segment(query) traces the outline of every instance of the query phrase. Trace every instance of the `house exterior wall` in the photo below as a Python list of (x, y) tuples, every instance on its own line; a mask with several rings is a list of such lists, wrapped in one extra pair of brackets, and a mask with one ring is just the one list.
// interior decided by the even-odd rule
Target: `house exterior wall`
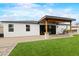
[[(39, 32), (40, 28), (39, 30), (39, 24), (25, 24), (21, 23), (23, 24), (19, 23), (3, 23), (3, 26), (4, 30), (3, 28), (4, 32), (4, 37), (11, 37), (24, 36), (35, 36), (40, 35), (40, 30)], [(9, 24), (13, 24), (14, 26), (14, 32), (9, 32), (8, 30), (8, 26)], [(26, 25), (30, 25), (30, 31), (26, 31)]]
[[(39, 36), (40, 34), (40, 24), (32, 24), (18, 23), (3, 23), (3, 29), (4, 37), (13, 37), (26, 36)], [(67, 29), (68, 26), (64, 25), (56, 25), (56, 34), (62, 34), (65, 29)], [(14, 26), (14, 32), (9, 32), (8, 30), (8, 26), (9, 24), (13, 24)], [(30, 31), (26, 31), (26, 25), (30, 25)], [(51, 24), (50, 23), (50, 25), (51, 25)]]

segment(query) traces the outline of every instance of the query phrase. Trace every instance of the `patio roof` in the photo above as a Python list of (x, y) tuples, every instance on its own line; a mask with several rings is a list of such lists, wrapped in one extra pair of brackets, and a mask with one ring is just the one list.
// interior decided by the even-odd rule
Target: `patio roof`
[(43, 17), (42, 17), (39, 22), (44, 22), (46, 20), (49, 22), (65, 22), (76, 21), (76, 19), (64, 17), (52, 16), (47, 15)]

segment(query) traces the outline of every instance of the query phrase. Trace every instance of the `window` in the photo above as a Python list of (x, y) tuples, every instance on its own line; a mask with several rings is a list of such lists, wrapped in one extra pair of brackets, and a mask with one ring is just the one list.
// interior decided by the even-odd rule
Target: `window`
[(30, 31), (30, 25), (26, 25), (26, 31)]
[(7, 31), (12, 32), (14, 31), (14, 28), (13, 24), (9, 24), (8, 26), (9, 30)]

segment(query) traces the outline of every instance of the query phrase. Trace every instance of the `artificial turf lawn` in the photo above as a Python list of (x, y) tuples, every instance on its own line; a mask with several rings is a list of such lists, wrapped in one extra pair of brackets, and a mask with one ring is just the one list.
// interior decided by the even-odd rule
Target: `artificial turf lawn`
[(44, 40), (31, 42), (19, 43), (17, 45), (12, 51), (9, 55), (12, 56), (79, 56), (79, 35), (76, 35), (76, 36), (68, 38), (55, 39), (49, 40)]

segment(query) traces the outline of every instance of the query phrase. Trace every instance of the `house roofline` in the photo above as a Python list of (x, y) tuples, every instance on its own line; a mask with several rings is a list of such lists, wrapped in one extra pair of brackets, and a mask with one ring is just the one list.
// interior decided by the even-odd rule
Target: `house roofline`
[(58, 19), (59, 19), (71, 21), (76, 21), (76, 19), (64, 17), (52, 16), (47, 15), (43, 16), (39, 21), (0, 21), (3, 23), (25, 23), (36, 24), (40, 23), (43, 19), (50, 18), (55, 19), (53, 18)]
[(0, 21), (3, 23), (25, 23), (34, 24), (38, 24), (38, 21)]

